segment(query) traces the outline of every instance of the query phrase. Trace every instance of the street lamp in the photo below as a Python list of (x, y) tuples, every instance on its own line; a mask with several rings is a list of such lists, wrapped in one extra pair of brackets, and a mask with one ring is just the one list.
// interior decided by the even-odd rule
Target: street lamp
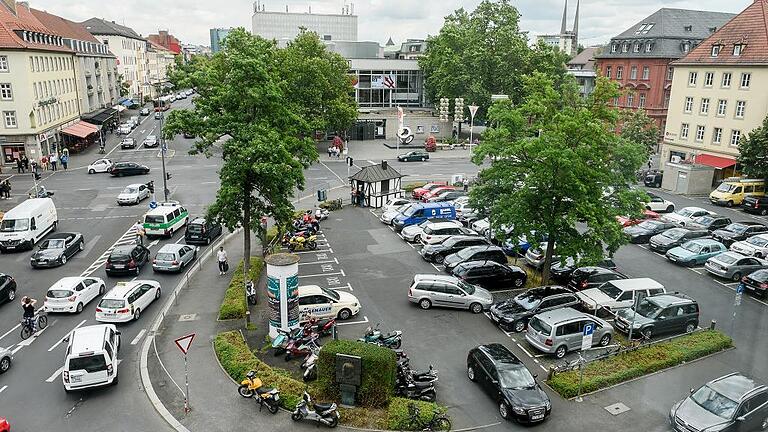
[(167, 149), (167, 145), (163, 137), (163, 127), (164, 113), (160, 110), (160, 132), (159, 137), (161, 152), (162, 170), (163, 178), (163, 182), (164, 202), (168, 202), (168, 197), (169, 191), (167, 187), (168, 174), (166, 172), (165, 156)]

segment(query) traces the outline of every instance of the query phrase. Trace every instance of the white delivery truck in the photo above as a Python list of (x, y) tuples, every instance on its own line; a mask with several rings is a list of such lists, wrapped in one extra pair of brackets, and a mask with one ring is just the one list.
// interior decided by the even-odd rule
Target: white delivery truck
[(58, 220), (56, 208), (51, 198), (34, 198), (28, 199), (4, 214), (0, 226), (0, 251), (5, 252), (26, 249), (30, 249), (48, 233), (56, 229)]

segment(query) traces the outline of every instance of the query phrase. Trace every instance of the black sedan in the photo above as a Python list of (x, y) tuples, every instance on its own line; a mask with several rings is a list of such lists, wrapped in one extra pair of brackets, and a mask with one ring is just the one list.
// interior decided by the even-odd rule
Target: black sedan
[(742, 278), (742, 282), (744, 285), (746, 290), (754, 293), (764, 297), (768, 294), (768, 270), (763, 268), (762, 270), (758, 270)]
[(567, 307), (575, 307), (580, 304), (578, 297), (565, 287), (559, 286), (544, 286), (530, 289), (512, 298), (494, 304), (490, 309), (490, 319), (504, 329), (522, 332), (526, 327), (528, 322), (532, 316), (545, 311)]
[(657, 220), (647, 220), (638, 224), (624, 228), (623, 231), (629, 238), (630, 242), (634, 244), (641, 244), (649, 242), (650, 238), (655, 235), (672, 228), (680, 226), (678, 224), (671, 222), (665, 222)]
[(712, 232), (713, 238), (728, 246), (737, 241), (741, 241), (758, 234), (760, 234), (768, 232), (768, 226), (762, 224), (757, 222), (745, 221), (747, 222), (741, 222), (733, 223), (721, 229), (716, 230)]
[(458, 265), (453, 269), (452, 274), (457, 277), (471, 284), (480, 286), (488, 290), (512, 289), (523, 288), (527, 279), (527, 273), (519, 267), (501, 264), (491, 261), (469, 261)]
[(84, 239), (82, 234), (77, 232), (70, 233), (68, 232), (58, 232), (50, 235), (41, 243), (37, 251), (33, 253), (30, 261), (32, 268), (50, 267), (54, 267), (66, 264), (67, 260), (84, 249)]
[(117, 162), (109, 169), (109, 173), (113, 176), (119, 177), (124, 176), (139, 175), (148, 174), (150, 170), (149, 167), (132, 162)]
[(452, 254), (470, 246), (489, 245), (489, 243), (484, 237), (473, 236), (455, 235), (449, 237), (440, 243), (430, 244), (425, 245), (419, 252), (426, 261), (441, 264), (444, 260), (446, 256)]
[(407, 153), (401, 154), (397, 156), (398, 161), (402, 162), (419, 161), (425, 161), (429, 159), (429, 155), (426, 151), (420, 150), (414, 150), (416, 151), (411, 151)]
[(141, 245), (127, 245), (115, 247), (106, 261), (105, 270), (108, 276), (123, 274), (133, 274), (138, 275), (141, 268), (149, 261), (150, 253), (149, 249)]
[(710, 235), (710, 233), (706, 228), (693, 227), (691, 223), (685, 227), (672, 228), (661, 233), (651, 237), (649, 241), (649, 248), (654, 251), (664, 254), (671, 249), (689, 241), (698, 238), (706, 237)]
[(0, 273), (0, 304), (13, 301), (15, 298), (17, 286), (15, 279), (8, 274)]
[(686, 226), (692, 229), (696, 229), (701, 228), (706, 229), (710, 232), (724, 227), (732, 223), (729, 217), (718, 215), (706, 215), (695, 218), (692, 223), (685, 224)]
[(467, 375), (470, 380), (479, 384), (486, 393), (497, 403), (500, 416), (508, 421), (513, 419), (521, 423), (538, 423), (544, 421), (551, 412), (551, 402), (548, 396), (536, 381), (536, 375), (531, 373), (519, 359), (503, 345), (494, 343), (479, 346), (470, 350), (467, 359)]
[(606, 282), (619, 279), (626, 279), (627, 277), (614, 269), (610, 269), (597, 266), (587, 266), (583, 267), (579, 267), (572, 272), (568, 284), (568, 288), (574, 291), (580, 291), (598, 287), (599, 286)]
[[(550, 277), (556, 282), (564, 285), (568, 284), (571, 279), (572, 274), (577, 267), (576, 260), (570, 257), (563, 262), (556, 260), (553, 262), (550, 268)], [(614, 261), (609, 258), (605, 258), (605, 259), (597, 263), (596, 266), (603, 268), (615, 270), (617, 267)]]

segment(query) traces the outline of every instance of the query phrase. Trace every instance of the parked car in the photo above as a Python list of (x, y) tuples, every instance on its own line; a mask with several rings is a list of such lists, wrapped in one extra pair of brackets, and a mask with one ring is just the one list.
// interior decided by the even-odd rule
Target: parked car
[(523, 287), (527, 279), (527, 273), (522, 269), (516, 266), (501, 264), (491, 261), (469, 261), (458, 265), (452, 270), (452, 275), (471, 284), (480, 286), (488, 290), (518, 289)]
[(631, 324), (633, 337), (641, 337), (650, 338), (654, 335), (669, 333), (692, 333), (699, 325), (699, 306), (695, 299), (681, 293), (667, 293), (644, 298), (635, 308), (623, 309), (617, 312), (614, 324), (619, 331), (628, 334)]
[(712, 214), (714, 215), (707, 215), (694, 218), (692, 223), (687, 223), (686, 226), (692, 229), (697, 229), (701, 228), (706, 229), (711, 232), (718, 229), (722, 228), (732, 223), (731, 219), (725, 216)]
[(608, 346), (612, 340), (614, 329), (609, 323), (597, 317), (580, 312), (569, 307), (546, 311), (531, 318), (525, 336), (526, 341), (541, 352), (554, 355), (558, 359), (562, 358), (569, 352), (581, 350), (583, 333), (585, 326), (593, 326), (593, 346)]
[(414, 150), (397, 156), (397, 160), (401, 162), (420, 161), (425, 161), (429, 159), (429, 155), (426, 151), (422, 150)]
[(405, 210), (401, 213), (395, 216), (392, 222), (392, 226), (396, 232), (401, 232), (404, 227), (417, 224), (429, 219), (434, 219), (455, 220), (456, 215), (454, 207), (452, 203), (445, 202), (443, 203), (416, 203)]
[(361, 308), (361, 305), (357, 297), (350, 293), (343, 291), (330, 289), (314, 285), (307, 285), (298, 287), (299, 319), (301, 323), (305, 322), (311, 317), (316, 317), (320, 319), (336, 318), (340, 320), (346, 320), (358, 314)]
[(37, 251), (33, 253), (30, 259), (30, 263), (33, 268), (50, 267), (54, 267), (66, 264), (67, 260), (84, 249), (84, 239), (82, 234), (78, 232), (60, 232), (52, 234), (45, 238), (39, 246)]
[(399, 208), (404, 205), (412, 202), (406, 198), (392, 198), (387, 201), (382, 207), (381, 212), (386, 213), (392, 210)]
[(765, 233), (768, 233), (768, 226), (762, 224), (758, 222), (746, 221), (733, 223), (721, 229), (716, 230), (712, 232), (712, 236), (719, 241), (729, 247), (733, 242), (744, 240), (754, 235)]
[(447, 191), (454, 191), (455, 189), (454, 187), (450, 186), (441, 186), (424, 193), (421, 197), (421, 201), (426, 203), (430, 201), (428, 200), (433, 197), (437, 196), (441, 193)]
[[(406, 226), (402, 231), (401, 234), (404, 240), (408, 242), (413, 242), (420, 243), (422, 238), (424, 235), (424, 231), (427, 227), (431, 227), (430, 230), (438, 230), (448, 228), (463, 228), (459, 222), (454, 220), (428, 219), (420, 223), (415, 225)], [(459, 234), (458, 230), (455, 234)]]
[[(524, 257), (526, 253), (531, 246), (531, 242), (529, 242), (526, 235), (522, 235), (517, 238), (508, 238), (503, 242), (501, 246), (505, 253), (510, 256), (516, 256)], [(546, 236), (536, 236), (535, 232), (531, 234), (536, 237), (542, 237), (538, 239), (539, 243), (546, 242)]]
[(471, 229), (481, 235), (485, 236), (490, 229), (490, 221), (488, 217), (487, 217), (474, 221), (470, 226)]
[(548, 396), (536, 381), (536, 375), (531, 373), (517, 357), (503, 345), (494, 343), (475, 347), (469, 351), (467, 358), (467, 375), (470, 380), (478, 383), (485, 392), (497, 403), (500, 416), (508, 420), (513, 419), (521, 423), (536, 423), (544, 421), (551, 412), (551, 402)]
[(677, 264), (688, 266), (700, 265), (704, 263), (710, 258), (726, 251), (728, 249), (721, 243), (712, 239), (697, 239), (689, 241), (666, 252), (665, 256), (669, 260)]
[(652, 237), (669, 229), (679, 226), (678, 224), (671, 222), (667, 222), (660, 220), (647, 220), (636, 225), (623, 228), (623, 232), (629, 237), (629, 241), (634, 244), (641, 244), (648, 243)]
[(667, 214), (663, 216), (663, 220), (675, 223), (682, 226), (692, 222), (692, 220), (698, 217), (710, 215), (715, 214), (703, 208), (690, 206), (691, 207), (685, 207), (676, 211), (672, 213)]
[[(538, 270), (539, 270), (543, 267), (546, 255), (546, 251), (550, 244), (549, 242), (543, 242), (539, 244), (539, 247), (531, 247), (526, 251), (525, 258), (526, 264)], [(552, 262), (556, 262), (560, 258), (557, 254), (557, 250), (555, 246), (555, 250), (553, 251)]]
[(182, 244), (167, 244), (162, 246), (155, 256), (152, 262), (152, 268), (154, 272), (165, 271), (180, 272), (184, 270), (186, 266), (192, 263), (197, 257), (198, 247)]
[(764, 258), (768, 257), (768, 234), (759, 234), (748, 238), (748, 239), (736, 242), (730, 246), (730, 250), (748, 256), (754, 256), (758, 258)]
[(420, 242), (425, 245), (440, 243), (449, 237), (454, 235), (473, 236), (478, 234), (470, 229), (464, 227), (456, 220), (448, 222), (429, 223), (423, 228), (423, 232), (420, 238)]
[(768, 292), (768, 270), (762, 269), (763, 270), (758, 270), (741, 278), (746, 290), (751, 291), (763, 297), (765, 297)]
[(45, 296), (44, 306), (46, 311), (51, 312), (60, 312), (81, 313), (85, 305), (106, 291), (105, 283), (102, 279), (94, 277), (64, 277), (52, 285), (48, 290)]
[(384, 211), (381, 216), (380, 219), (382, 222), (388, 225), (392, 225), (393, 220), (400, 214), (404, 212), (411, 206), (416, 204), (408, 202)]
[(467, 192), (460, 190), (446, 190), (442, 192), (427, 199), (427, 202), (440, 202), (453, 201), (458, 198), (466, 196)]
[(487, 290), (467, 283), (455, 277), (451, 276), (428, 274), (416, 274), (408, 291), (408, 298), (411, 303), (418, 304), (421, 309), (429, 309), (434, 306), (452, 308), (467, 309), (476, 314), (480, 313), (488, 309), (493, 302), (493, 296)]
[(471, 224), (475, 222), (476, 220), (481, 219), (483, 215), (480, 210), (470, 207), (468, 202), (460, 202), (461, 197), (454, 201), (454, 205), (456, 209), (457, 218), (464, 226), (471, 227)]
[(705, 265), (705, 269), (710, 273), (723, 278), (730, 279), (734, 281), (739, 281), (743, 275), (747, 275), (757, 270), (768, 269), (768, 261), (758, 258), (745, 256), (736, 252), (728, 251), (708, 259)]
[(473, 261), (493, 261), (502, 264), (506, 264), (508, 260), (502, 249), (496, 246), (489, 245), (487, 246), (473, 246), (465, 248), (455, 253), (446, 256), (443, 262), (444, 267), (446, 272), (451, 273), (456, 266), (464, 262)]
[(444, 183), (439, 183), (431, 182), (433, 183), (428, 183), (421, 187), (413, 189), (412, 193), (412, 197), (417, 200), (421, 199), (424, 194), (437, 188), (441, 187), (445, 187), (447, 185)]
[(223, 228), (221, 224), (211, 222), (202, 217), (197, 217), (188, 223), (185, 230), (185, 244), (203, 244), (208, 245), (223, 232)]
[(140, 115), (143, 116), (149, 116), (150, 114), (150, 109), (145, 107), (140, 110)]
[(118, 177), (123, 176), (137, 175), (148, 174), (150, 170), (147, 166), (138, 164), (134, 162), (116, 162), (109, 170), (110, 175)]
[(487, 241), (484, 237), (461, 235), (452, 235), (440, 243), (428, 244), (419, 250), (420, 255), (427, 261), (441, 264), (444, 260), (446, 256), (457, 252), (465, 248), (472, 246), (477, 246), (488, 245)]
[(617, 280), (626, 279), (627, 276), (614, 270), (597, 266), (586, 266), (577, 268), (572, 272), (567, 285), (569, 289), (575, 292), (581, 291), (597, 287), (607, 282)]
[(121, 206), (124, 205), (138, 205), (141, 201), (150, 197), (149, 187), (145, 184), (132, 184), (127, 186), (118, 196), (116, 200), (117, 204)]
[(728, 207), (742, 204), (745, 197), (750, 196), (765, 196), (765, 180), (761, 179), (749, 179), (738, 177), (725, 178), (716, 189), (710, 193), (709, 198), (712, 203), (718, 205), (724, 205)]
[(697, 390), (691, 389), (690, 395), (672, 406), (669, 416), (669, 421), (675, 431), (685, 432), (694, 431), (740, 432), (765, 431), (768, 427), (768, 387), (757, 382), (737, 372), (735, 372), (708, 382)]
[(504, 329), (509, 331), (522, 332), (526, 327), (533, 316), (539, 313), (567, 307), (576, 307), (579, 303), (577, 296), (566, 288), (561, 286), (544, 286), (530, 289), (512, 298), (496, 303), (490, 308), (489, 315), (490, 319)]
[(87, 168), (88, 174), (91, 174), (108, 172), (111, 167), (112, 167), (113, 163), (110, 159), (102, 158), (104, 159), (99, 159), (90, 164)]
[[(569, 282), (572, 274), (575, 269), (580, 258), (573, 258), (569, 257), (564, 260), (566, 261), (558, 260), (553, 262), (550, 268), (550, 277), (556, 282), (563, 285), (567, 285)], [(606, 258), (596, 264), (596, 266), (608, 269), (614, 270), (618, 267), (613, 260), (609, 258)]]
[(650, 278), (634, 278), (632, 279), (620, 279), (607, 282), (598, 287), (585, 290), (576, 293), (583, 309), (590, 313), (601, 313), (609, 316), (622, 309), (631, 307), (636, 303), (638, 298), (666, 293), (666, 290), (662, 284)]
[(150, 253), (149, 249), (141, 245), (122, 245), (114, 248), (111, 252), (106, 262), (105, 266), (106, 274), (109, 276), (123, 274), (133, 274), (138, 275), (142, 266), (148, 262)]
[(761, 197), (752, 196), (748, 197), (745, 197), (742, 204), (742, 209), (748, 213), (757, 214), (764, 216), (768, 215), (768, 197)]
[(711, 234), (708, 230), (701, 228), (693, 229), (690, 225), (685, 228), (681, 227), (672, 228), (651, 237), (649, 241), (649, 248), (655, 252), (664, 253), (673, 248), (679, 246), (688, 241), (699, 238), (707, 237)]
[(660, 188), (663, 180), (663, 172), (656, 171), (658, 172), (652, 172), (647, 174), (643, 180), (644, 186), (651, 187)]
[(159, 142), (156, 135), (148, 135), (143, 141), (142, 145), (146, 148), (154, 148), (159, 146)]
[(0, 273), (0, 304), (7, 302), (12, 302), (16, 297), (17, 284), (15, 280), (12, 276), (4, 273)]
[(646, 209), (659, 213), (670, 213), (675, 211), (675, 205), (670, 201), (666, 200), (661, 197), (650, 192), (646, 192), (650, 199), (645, 204)]
[(136, 147), (136, 142), (134, 138), (127, 137), (129, 138), (126, 138), (122, 139), (120, 146), (121, 149), (135, 149)]
[(645, 209), (640, 217), (622, 216), (616, 216), (617, 222), (623, 227), (627, 227), (636, 225), (644, 221), (651, 220), (656, 220), (660, 218), (659, 214), (653, 211)]

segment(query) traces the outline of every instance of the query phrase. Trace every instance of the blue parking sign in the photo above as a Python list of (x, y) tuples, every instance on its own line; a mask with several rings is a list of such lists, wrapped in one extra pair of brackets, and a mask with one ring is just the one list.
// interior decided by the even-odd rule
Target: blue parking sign
[(157, 202), (155, 201), (151, 201), (149, 204), (149, 208), (151, 209), (155, 209), (157, 206)]
[(586, 323), (583, 329), (583, 336), (591, 336), (594, 332), (594, 324), (592, 323)]
[(736, 288), (736, 292), (739, 293), (739, 294), (744, 292), (746, 287), (744, 286), (746, 285), (742, 282), (738, 284)]

